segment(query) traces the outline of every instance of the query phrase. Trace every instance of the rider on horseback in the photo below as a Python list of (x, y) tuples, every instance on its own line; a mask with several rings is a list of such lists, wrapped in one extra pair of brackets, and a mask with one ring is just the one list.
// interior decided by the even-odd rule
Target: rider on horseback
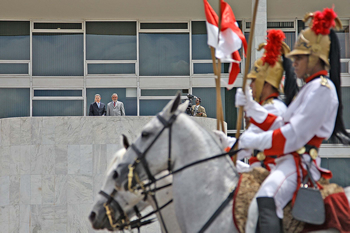
[[(277, 155), (276, 166), (261, 186), (256, 196), (257, 204), (254, 200), (250, 206), (249, 213), (259, 210), (259, 232), (282, 232), (281, 220), (283, 216), (283, 208), (293, 197), (300, 186), (301, 177), (305, 177), (307, 173), (306, 166), (310, 165), (310, 173), (315, 180), (319, 180), (321, 176), (329, 180), (332, 176), (331, 172), (320, 167), (321, 158), (318, 154), (318, 149), (323, 140), (331, 136), (336, 137), (344, 143), (349, 144), (349, 138), (342, 121), (340, 85), (340, 75), (339, 44), (335, 32), (329, 29), (337, 24), (336, 15), (332, 9), (325, 9), (324, 12), (315, 12), (312, 27), (301, 32), (293, 50), (288, 56), (294, 59), (293, 64), (297, 77), (307, 82), (282, 116), (282, 117), (270, 113), (253, 100), (248, 90), (245, 96), (241, 90), (237, 92), (236, 99), (245, 110), (247, 115), (251, 117), (253, 124), (263, 129), (276, 128), (269, 131), (258, 134), (246, 131), (239, 140), (239, 148), (259, 149), (267, 156)], [(247, 232), (254, 231), (255, 226), (247, 226)], [(326, 69), (331, 68), (329, 79)]]

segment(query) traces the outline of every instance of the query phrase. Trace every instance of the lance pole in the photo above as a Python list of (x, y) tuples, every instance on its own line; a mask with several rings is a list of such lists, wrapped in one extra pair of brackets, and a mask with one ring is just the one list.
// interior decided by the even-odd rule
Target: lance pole
[[(251, 24), (250, 31), (248, 46), (247, 56), (245, 64), (245, 69), (243, 79), (242, 90), (243, 88), (243, 93), (245, 93), (245, 87), (246, 85), (248, 72), (251, 59), (251, 51), (253, 38), (254, 34), (256, 18), (258, 5), (259, 5), (259, 0), (255, 0), (255, 3), (253, 12), (253, 16)], [(236, 135), (236, 136), (237, 141), (240, 135), (240, 131), (242, 123), (243, 115), (243, 106), (239, 106), (238, 118), (236, 124), (236, 130), (237, 128)], [(235, 166), (236, 164), (236, 159), (237, 155), (234, 155), (232, 161), (233, 159)], [(236, 142), (235, 149), (237, 149), (238, 145)]]

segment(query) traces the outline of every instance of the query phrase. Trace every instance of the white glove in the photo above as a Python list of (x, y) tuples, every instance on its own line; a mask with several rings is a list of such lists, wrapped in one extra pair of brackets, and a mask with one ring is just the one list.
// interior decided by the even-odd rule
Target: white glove
[(228, 147), (232, 147), (235, 142), (236, 142), (236, 138), (227, 136), (226, 134), (221, 131), (215, 130), (213, 130), (214, 135), (218, 138), (220, 142), (223, 149), (224, 149)]
[(273, 131), (269, 131), (261, 133), (258, 134), (250, 132), (247, 132), (243, 133), (239, 139), (239, 149), (257, 149), (261, 151), (271, 148), (272, 144), (272, 135)]
[(249, 86), (247, 85), (246, 84), (245, 90), (245, 94), (243, 93), (242, 88), (238, 88), (236, 93), (235, 100), (235, 107), (244, 106), (244, 110), (246, 110), (250, 108), (254, 103), (254, 101), (252, 97), (252, 92)]

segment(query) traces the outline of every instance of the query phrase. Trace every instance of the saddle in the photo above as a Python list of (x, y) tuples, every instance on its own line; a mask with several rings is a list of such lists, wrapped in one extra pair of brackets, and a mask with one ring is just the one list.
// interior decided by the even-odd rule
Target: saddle
[[(233, 216), (236, 227), (241, 233), (245, 232), (245, 226), (246, 224), (249, 206), (250, 203), (259, 189), (261, 184), (269, 174), (269, 171), (262, 167), (258, 167), (247, 173), (242, 173), (239, 181), (236, 188), (236, 192), (234, 196), (233, 207)], [(284, 232), (288, 232), (292, 233), (297, 232), (302, 232), (306, 229), (312, 229), (312, 225), (308, 224), (294, 219), (292, 215), (292, 203), (290, 202), (284, 207), (284, 213), (283, 224)], [(324, 201), (327, 200), (327, 197), (334, 194), (342, 193), (346, 197), (344, 193), (344, 189), (338, 185), (333, 183), (329, 183), (329, 181), (322, 178), (317, 182), (324, 187), (320, 190)], [(334, 225), (325, 224), (325, 228)], [(326, 222), (329, 220), (328, 218)]]

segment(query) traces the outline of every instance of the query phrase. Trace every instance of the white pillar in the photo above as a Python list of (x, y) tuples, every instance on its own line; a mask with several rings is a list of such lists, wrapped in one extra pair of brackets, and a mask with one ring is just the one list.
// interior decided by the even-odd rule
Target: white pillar
[[(260, 43), (266, 42), (267, 28), (267, 0), (259, 0), (259, 5), (257, 11), (253, 41), (252, 48), (251, 65), (252, 63), (251, 67), (253, 67), (254, 62), (263, 55), (264, 50), (258, 51), (257, 50), (258, 47)], [(255, 0), (252, 0), (252, 11), (253, 13), (254, 9)]]

